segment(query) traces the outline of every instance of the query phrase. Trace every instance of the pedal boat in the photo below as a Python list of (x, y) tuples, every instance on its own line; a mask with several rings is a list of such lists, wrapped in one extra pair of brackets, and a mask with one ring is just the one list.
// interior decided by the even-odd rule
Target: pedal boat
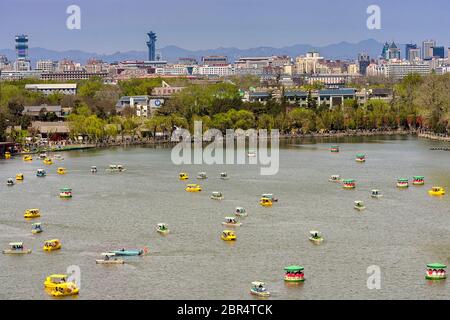
[(445, 195), (445, 189), (442, 187), (433, 187), (428, 191), (429, 195), (436, 196), (441, 196)]
[(53, 251), (61, 249), (62, 246), (60, 240), (56, 239), (50, 239), (52, 240), (47, 240), (44, 242), (43, 249), (45, 251)]
[(202, 190), (200, 186), (201, 185), (195, 184), (188, 184), (185, 189), (186, 192), (201, 192)]
[(360, 200), (354, 202), (354, 209), (359, 210), (357, 211), (361, 211), (365, 209), (366, 208), (363, 202), (364, 201), (358, 201)]
[(424, 177), (425, 176), (414, 176), (413, 179), (413, 185), (414, 185), (418, 186), (423, 185), (425, 184)]
[(197, 176), (197, 179), (202, 180), (207, 179), (207, 174), (204, 172), (199, 172)]
[(31, 155), (24, 155), (23, 157), (23, 161), (32, 161), (33, 160)]
[(53, 160), (50, 158), (45, 158), (43, 161), (44, 164), (47, 165), (51, 165), (53, 164)]
[(425, 278), (428, 280), (442, 280), (446, 279), (446, 270), (447, 266), (440, 263), (430, 263), (432, 264), (427, 264), (427, 268)]
[(64, 188), (60, 189), (60, 192), (59, 197), (62, 198), (66, 199), (71, 198), (72, 198), (72, 190), (73, 189), (65, 187), (67, 188)]
[(408, 188), (409, 186), (409, 180), (404, 178), (399, 178), (398, 180), (397, 178), (397, 182), (396, 186), (399, 188)]
[(36, 208), (37, 209), (27, 209), (24, 214), (24, 218), (26, 219), (30, 219), (37, 218), (41, 216), (40, 214), (40, 210)]
[(52, 289), (56, 287), (58, 285), (65, 283), (67, 283), (68, 275), (64, 274), (53, 274), (49, 276), (48, 276), (44, 282), (44, 288), (48, 289)]
[(329, 179), (328, 181), (331, 182), (341, 182), (341, 178), (340, 175), (332, 175)]
[(357, 154), (356, 157), (355, 161), (361, 163), (365, 162), (366, 161), (365, 156), (365, 154)]
[(371, 197), (374, 198), (380, 198), (384, 196), (380, 193), (380, 191), (376, 189), (375, 190), (374, 188), (371, 192)]
[(239, 222), (233, 217), (225, 217), (225, 221), (222, 222), (222, 225), (229, 227), (237, 227), (242, 225), (243, 224)]
[(163, 235), (165, 235), (169, 233), (171, 231), (167, 228), (169, 227), (164, 223), (158, 223), (157, 228), (157, 232)]
[(8, 246), (11, 248), (3, 250), (3, 254), (29, 254), (32, 252), (31, 249), (25, 249), (23, 245), (23, 242), (12, 242), (8, 244), (10, 245)]
[(7, 181), (7, 186), (14, 186), (14, 184), (15, 184), (13, 179), (12, 178), (8, 178)]
[[(108, 253), (102, 253), (103, 259), (98, 259), (96, 260), (96, 264), (124, 264), (124, 260), (123, 259), (119, 259), (115, 257), (116, 255), (117, 254), (110, 252), (106, 252)], [(114, 258), (112, 258), (113, 256)]]
[(66, 169), (62, 167), (58, 167), (60, 168), (57, 168), (57, 173), (61, 175), (67, 174), (66, 173)]
[(356, 187), (356, 183), (354, 179), (347, 179), (342, 181), (343, 184), (343, 188), (346, 189), (350, 190), (351, 189), (355, 189)]
[(36, 176), (39, 177), (45, 177), (46, 175), (46, 171), (43, 169), (37, 169)]
[(225, 241), (234, 241), (238, 238), (237, 237), (234, 231), (230, 230), (224, 230), (221, 235), (221, 239)]
[(79, 294), (79, 289), (74, 282), (68, 282), (60, 284), (56, 285), (52, 290), (51, 288), (50, 294), (55, 297), (59, 297), (70, 296)]
[(214, 193), (213, 191), (210, 198), (214, 200), (223, 200), (224, 198), (223, 194), (220, 192), (215, 191)]
[(236, 207), (235, 211), (235, 215), (237, 216), (244, 217), (248, 215), (245, 209), (246, 208), (240, 207)]
[(304, 268), (303, 266), (299, 266), (293, 265), (294, 266), (289, 266), (284, 268), (285, 272), (284, 281), (287, 282), (292, 282), (296, 283), (305, 281), (304, 276)]
[(265, 282), (255, 281), (251, 283), (253, 284), (252, 285), (250, 291), (251, 294), (254, 295), (261, 297), (266, 297), (270, 296), (270, 292), (265, 288)]
[(181, 172), (183, 173), (179, 173), (179, 180), (183, 180), (182, 181), (190, 179), (189, 178), (189, 177), (187, 173)]
[(32, 224), (32, 228), (31, 233), (34, 234), (42, 233), (43, 231), (42, 227), (40, 222), (37, 222)]
[(266, 207), (272, 207), (273, 203), (272, 202), (269, 198), (261, 198), (259, 203), (260, 203), (261, 206)]
[(319, 244), (323, 242), (324, 240), (319, 231), (310, 231), (310, 235), (309, 240), (315, 244)]
[(229, 179), (227, 173), (226, 172), (222, 172), (221, 174), (220, 172), (220, 179), (224, 180), (228, 180)]
[(330, 149), (331, 152), (334, 153), (338, 153), (339, 151), (339, 146), (337, 145), (332, 145)]
[(16, 176), (16, 180), (19, 181), (23, 181), (24, 179), (24, 175), (22, 173), (18, 173)]

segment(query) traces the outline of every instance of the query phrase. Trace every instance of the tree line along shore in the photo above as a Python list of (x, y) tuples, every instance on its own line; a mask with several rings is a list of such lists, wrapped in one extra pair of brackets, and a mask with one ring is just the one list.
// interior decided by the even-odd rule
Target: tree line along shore
[[(73, 96), (54, 94), (47, 96), (37, 92), (31, 92), (23, 88), (30, 80), (4, 82), (0, 83), (0, 141), (10, 141), (23, 144), (26, 137), (34, 137), (38, 135), (31, 126), (31, 117), (21, 115), (25, 105), (57, 104), (69, 108), (72, 112), (65, 118), (70, 128), (70, 135), (67, 141), (79, 142), (78, 138), (83, 136), (83, 142), (98, 145), (113, 145), (119, 143), (137, 143), (157, 141), (159, 137), (169, 137), (175, 128), (185, 128), (193, 132), (194, 121), (202, 121), (203, 130), (214, 128), (223, 132), (227, 129), (279, 129), (281, 137), (310, 136), (333, 136), (414, 133), (421, 133), (421, 137), (439, 139), (445, 142), (450, 132), (450, 74), (422, 76), (412, 73), (399, 82), (373, 79), (366, 79), (367, 83), (348, 85), (357, 88), (384, 88), (392, 90), (393, 96), (390, 101), (373, 99), (368, 101), (363, 105), (359, 105), (356, 100), (344, 100), (343, 104), (331, 108), (325, 104), (318, 105), (316, 101), (308, 97), (307, 105), (301, 107), (281, 99), (272, 99), (264, 103), (243, 101), (239, 91), (259, 83), (256, 77), (238, 77), (211, 84), (193, 84), (182, 78), (164, 79), (174, 85), (183, 85), (185, 89), (177, 93), (149, 118), (137, 117), (131, 107), (126, 107), (120, 115), (116, 113), (115, 105), (121, 96), (143, 95), (150, 94), (153, 88), (161, 85), (162, 78), (124, 80), (115, 85), (105, 84), (100, 78), (78, 81), (78, 93)], [(298, 88), (307, 92), (322, 88), (320, 84), (302, 86)], [(52, 121), (52, 116), (47, 114), (43, 120)]]

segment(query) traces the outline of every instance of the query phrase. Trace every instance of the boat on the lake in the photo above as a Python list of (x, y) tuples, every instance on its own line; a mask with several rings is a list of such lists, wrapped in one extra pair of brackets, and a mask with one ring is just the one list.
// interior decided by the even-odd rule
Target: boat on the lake
[(251, 294), (261, 297), (266, 297), (270, 296), (270, 292), (265, 288), (265, 283), (260, 281), (255, 281), (250, 284), (252, 285), (250, 291)]
[(23, 173), (20, 173), (16, 174), (16, 180), (19, 181), (23, 181), (24, 179), (24, 175)]
[(330, 151), (334, 153), (338, 153), (339, 151), (339, 146), (337, 145), (332, 145), (330, 149)]
[(53, 164), (53, 160), (50, 158), (45, 158), (43, 161), (44, 164), (47, 165), (51, 165)]
[(55, 154), (54, 157), (54, 159), (59, 160), (64, 160), (64, 157), (60, 154)]
[(180, 172), (182, 173), (179, 173), (179, 180), (188, 180), (189, 178), (188, 174), (184, 172)]
[(38, 223), (33, 223), (32, 226), (32, 231), (31, 229), (32, 234), (37, 234), (43, 232), (43, 231), (42, 227), (41, 222), (36, 222)]
[(268, 207), (272, 207), (273, 203), (272, 202), (269, 198), (261, 198), (259, 203), (260, 203), (261, 206)]
[(24, 155), (23, 157), (23, 161), (32, 161), (33, 159), (31, 155)]
[(198, 184), (188, 184), (185, 189), (185, 191), (190, 192), (201, 192), (202, 190), (200, 185)]
[(66, 188), (61, 188), (60, 191), (60, 195), (59, 193), (60, 198), (64, 198), (69, 199), (67, 198), (72, 198), (72, 189), (70, 188), (64, 187)]
[(249, 150), (247, 154), (248, 157), (256, 157), (257, 155), (256, 151), (254, 150)]
[(361, 163), (366, 161), (365, 154), (359, 153), (356, 156), (355, 160), (357, 161), (355, 162), (359, 162)]
[(127, 249), (129, 250), (123, 249), (119, 249), (121, 250), (109, 251), (117, 256), (140, 256), (145, 254), (144, 250), (140, 249)]
[(68, 277), (68, 275), (66, 274), (53, 274), (45, 278), (44, 284), (44, 288), (50, 289), (54, 288), (58, 285), (65, 283), (67, 283)]
[(358, 201), (354, 201), (354, 209), (355, 209), (359, 211), (361, 211), (365, 209), (366, 208), (363, 202), (364, 201), (356, 200)]
[(4, 153), (5, 159), (11, 159), (11, 152), (7, 151)]
[(96, 260), (96, 264), (124, 264), (124, 260), (122, 259), (115, 258), (116, 254), (112, 252), (105, 252), (107, 253), (102, 253), (103, 259), (98, 259)]
[(224, 230), (221, 235), (221, 239), (225, 241), (235, 241), (237, 238), (236, 233), (232, 230)]
[(74, 282), (65, 282), (67, 283), (57, 284), (52, 290), (51, 288), (50, 294), (55, 297), (59, 297), (76, 295), (79, 294), (79, 289)]
[(58, 239), (50, 239), (52, 240), (47, 240), (44, 242), (43, 249), (45, 251), (53, 251), (61, 249), (62, 246), (60, 240)]
[(206, 172), (199, 172), (197, 175), (197, 179), (198, 179), (202, 180), (207, 179), (207, 175)]
[(127, 170), (123, 167), (123, 165), (118, 164), (116, 165), (109, 165), (108, 169), (105, 170), (108, 172), (123, 172)]
[(29, 254), (31, 253), (31, 249), (25, 249), (23, 245), (23, 242), (12, 242), (8, 244), (10, 245), (8, 246), (11, 248), (3, 250), (3, 254)]
[(284, 277), (284, 281), (287, 282), (294, 282), (296, 283), (305, 281), (304, 276), (304, 268), (303, 266), (291, 265), (293, 266), (288, 266), (284, 268), (285, 273)]
[(383, 196), (378, 189), (373, 189), (371, 192), (371, 197), (374, 198), (379, 198), (383, 197)]
[(213, 193), (212, 191), (211, 198), (211, 199), (216, 200), (223, 200), (224, 198), (223, 194), (221, 192), (215, 191)]
[(225, 180), (229, 179), (228, 176), (229, 175), (225, 172), (221, 172), (223, 173), (220, 173), (220, 179)]
[(41, 216), (40, 214), (40, 210), (36, 208), (32, 208), (34, 209), (27, 209), (24, 214), (24, 218), (29, 219), (37, 218)]
[(224, 217), (225, 221), (222, 222), (222, 225), (229, 227), (235, 227), (240, 226), (243, 224), (239, 222), (233, 217)]
[(243, 217), (247, 216), (247, 213), (245, 208), (241, 207), (236, 207), (235, 211), (235, 215), (238, 216)]
[(39, 177), (45, 177), (46, 175), (46, 171), (43, 169), (37, 169), (36, 176)]
[(413, 179), (413, 185), (423, 185), (425, 184), (424, 177), (425, 176), (414, 176)]
[(398, 179), (397, 180), (397, 184), (396, 184), (398, 188), (408, 188), (409, 186), (409, 180), (405, 178), (400, 178)]
[(442, 280), (446, 279), (446, 270), (447, 266), (443, 264), (439, 263), (430, 263), (432, 264), (427, 264), (427, 268), (425, 278), (429, 280)]
[(317, 244), (323, 243), (324, 239), (319, 231), (310, 231), (310, 235), (309, 240), (314, 243)]
[(8, 186), (14, 186), (15, 183), (14, 182), (13, 178), (8, 178), (6, 183), (7, 183)]
[(342, 181), (343, 184), (343, 188), (346, 189), (355, 189), (356, 187), (356, 183), (354, 179), (346, 179)]
[(429, 195), (436, 196), (441, 196), (445, 195), (445, 189), (443, 187), (435, 186), (433, 187), (428, 191)]
[(164, 235), (168, 234), (170, 231), (166, 223), (158, 223), (157, 226), (157, 232)]
[(278, 198), (274, 197), (274, 195), (270, 193), (264, 193), (266, 194), (262, 194), (261, 197), (262, 198), (267, 198), (271, 200), (273, 202), (278, 202)]
[(58, 168), (57, 169), (57, 173), (61, 175), (66, 174), (66, 169), (64, 167), (60, 167)]
[(90, 172), (93, 173), (97, 173), (98, 171), (97, 167), (95, 166), (91, 166)]
[(47, 158), (47, 156), (48, 158), (47, 153), (41, 153), (39, 156), (40, 159), (43, 160)]
[(333, 175), (329, 178), (329, 182), (341, 182), (341, 178), (340, 175)]

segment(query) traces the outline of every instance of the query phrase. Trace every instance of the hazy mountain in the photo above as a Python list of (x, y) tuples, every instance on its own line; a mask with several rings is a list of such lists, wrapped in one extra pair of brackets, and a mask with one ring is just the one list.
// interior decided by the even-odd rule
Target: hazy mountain
[[(268, 47), (260, 47), (245, 49), (241, 49), (232, 47), (226, 48), (220, 47), (215, 49), (197, 50), (188, 50), (175, 46), (168, 46), (158, 49), (161, 51), (163, 59), (173, 63), (180, 57), (193, 57), (200, 61), (202, 56), (211, 55), (226, 55), (231, 62), (240, 57), (252, 56), (288, 55), (294, 57), (305, 53), (312, 50), (317, 50), (324, 57), (330, 59), (356, 59), (358, 53), (364, 52), (368, 53), (371, 57), (376, 58), (381, 52), (383, 44), (373, 39), (369, 39), (355, 43), (341, 42), (320, 47), (316, 47), (306, 44), (299, 44), (280, 48)], [(29, 54), (34, 67), (36, 61), (41, 59), (58, 60), (65, 58), (84, 63), (90, 58), (96, 58), (108, 62), (128, 60), (147, 60), (147, 51), (136, 51), (118, 52), (111, 54), (101, 54), (77, 50), (57, 51), (36, 47), (29, 49)], [(11, 60), (15, 60), (15, 53), (13, 49), (0, 49), (0, 54), (6, 55)], [(399, 48), (403, 48), (403, 45), (398, 44)]]

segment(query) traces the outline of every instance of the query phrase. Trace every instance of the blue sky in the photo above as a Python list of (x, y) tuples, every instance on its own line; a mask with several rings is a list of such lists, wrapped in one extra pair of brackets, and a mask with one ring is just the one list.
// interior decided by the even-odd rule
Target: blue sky
[[(433, 38), (446, 47), (450, 46), (450, 1), (445, 0), (261, 0), (59, 0), (0, 0), (0, 48), (14, 48), (14, 34), (24, 33), (30, 36), (30, 47), (39, 47), (58, 50), (78, 49), (98, 53), (112, 53), (118, 51), (145, 50), (146, 33), (152, 29), (158, 36), (157, 48), (173, 45), (188, 49), (206, 49), (220, 47), (231, 47), (248, 48), (260, 46), (269, 46), (280, 47), (303, 43), (319, 46), (343, 41), (354, 42), (371, 38), (381, 41), (394, 40), (402, 44), (411, 41), (420, 42), (424, 39)], [(81, 30), (67, 30), (66, 25), (66, 8), (73, 3), (81, 7)], [(373, 3), (381, 7), (381, 30), (368, 30), (366, 26), (367, 15), (366, 8)]]

